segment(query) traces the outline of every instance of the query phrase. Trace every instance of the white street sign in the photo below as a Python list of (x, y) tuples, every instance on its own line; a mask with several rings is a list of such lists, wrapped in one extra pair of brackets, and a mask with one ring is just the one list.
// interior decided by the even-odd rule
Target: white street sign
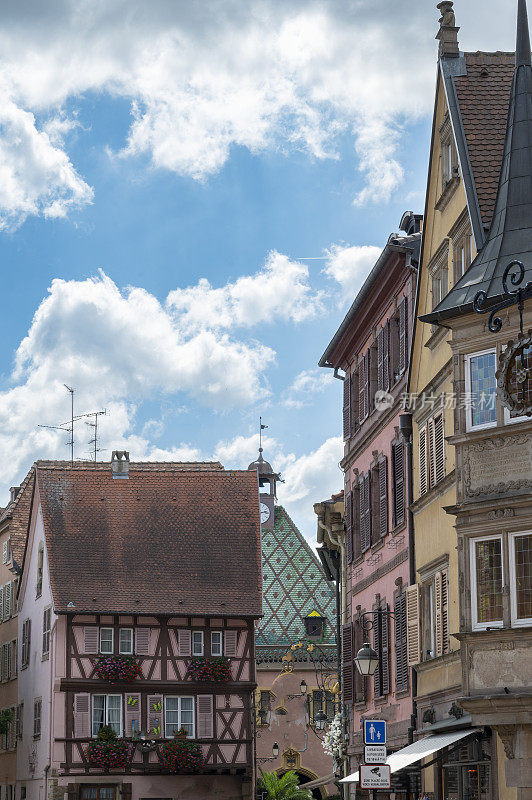
[(389, 765), (378, 765), (374, 766), (368, 765), (362, 765), (359, 767), (360, 777), (360, 789), (377, 789), (381, 788), (388, 789), (391, 787), (391, 769)]
[(385, 764), (387, 756), (387, 750), (386, 745), (366, 745), (364, 749), (364, 760), (366, 764)]

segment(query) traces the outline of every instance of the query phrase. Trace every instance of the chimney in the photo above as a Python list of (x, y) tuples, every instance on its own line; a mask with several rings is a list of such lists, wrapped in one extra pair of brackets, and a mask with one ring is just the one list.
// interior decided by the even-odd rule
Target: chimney
[(459, 56), (458, 35), (459, 27), (456, 27), (452, 0), (444, 0), (436, 6), (441, 11), (440, 24), (440, 28), (436, 36), (439, 41), (439, 57), (455, 58)]
[(14, 502), (16, 499), (20, 491), (21, 486), (10, 487), (10, 502)]
[(129, 451), (113, 451), (112, 454), (111, 465), (112, 477), (116, 478), (129, 479)]

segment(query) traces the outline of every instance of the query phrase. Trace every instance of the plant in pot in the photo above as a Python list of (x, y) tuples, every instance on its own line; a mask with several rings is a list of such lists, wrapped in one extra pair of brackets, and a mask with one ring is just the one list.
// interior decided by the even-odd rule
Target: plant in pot
[(224, 657), (215, 657), (211, 658), (199, 657), (194, 657), (189, 663), (187, 669), (187, 674), (193, 681), (216, 682), (227, 682), (232, 680), (231, 668), (230, 661)]
[(161, 763), (166, 770), (173, 773), (198, 773), (204, 765), (205, 761), (204, 755), (200, 745), (198, 742), (187, 740), (188, 732), (183, 728), (174, 734), (174, 738), (165, 742), (161, 748), (160, 759)]
[(89, 761), (93, 766), (97, 766), (103, 769), (111, 769), (124, 768), (128, 763), (131, 753), (132, 747), (130, 743), (124, 739), (118, 738), (116, 732), (109, 726), (104, 726), (98, 731), (97, 738), (92, 741), (88, 744), (86, 752)]
[(141, 673), (140, 666), (135, 656), (119, 655), (100, 657), (95, 667), (95, 671), (98, 677), (111, 683), (126, 682), (133, 682)]

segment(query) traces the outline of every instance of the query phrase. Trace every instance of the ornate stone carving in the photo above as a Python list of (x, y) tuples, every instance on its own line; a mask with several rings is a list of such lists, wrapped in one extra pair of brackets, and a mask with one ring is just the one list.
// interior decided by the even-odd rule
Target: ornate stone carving
[(523, 357), (523, 351), (532, 347), (532, 329), (525, 334), (519, 332), (517, 341), (510, 340), (506, 348), (501, 354), (499, 361), (499, 369), (496, 373), (497, 386), (502, 404), (511, 411), (515, 412), (519, 415), (525, 415), (532, 416), (532, 394), (530, 390), (530, 370), (528, 366), (528, 357)]
[[(502, 494), (523, 489), (532, 489), (532, 438), (530, 434), (525, 433), (511, 435), (490, 437), (482, 441), (469, 444), (464, 450), (464, 484), (466, 496), (471, 497), (492, 494)], [(504, 475), (504, 480), (499, 479)]]
[(515, 759), (515, 745), (516, 727), (511, 725), (504, 725), (502, 726), (497, 726), (496, 729), (497, 733), (503, 744), (505, 753), (508, 759)]
[(453, 702), (448, 712), (449, 715), (454, 717), (458, 719), (464, 716), (464, 712), (463, 708), (459, 706), (456, 702)]
[(492, 520), (497, 519), (511, 518), (515, 516), (515, 510), (511, 508), (505, 508), (503, 509), (499, 509), (493, 510), (488, 513), (488, 519)]

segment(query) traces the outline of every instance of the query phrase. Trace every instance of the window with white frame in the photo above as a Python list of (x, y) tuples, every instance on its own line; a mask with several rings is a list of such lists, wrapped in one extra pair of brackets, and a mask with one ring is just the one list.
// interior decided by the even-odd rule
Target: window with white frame
[(465, 360), (465, 387), (466, 427), (467, 431), (493, 427), (497, 425), (496, 391), (496, 352), (494, 348), (466, 355)]
[(493, 535), (476, 539), (471, 539), (470, 543), (472, 628), (476, 630), (482, 630), (487, 628), (502, 627), (503, 623), (503, 548), (501, 535)]
[(455, 229), (452, 235), (453, 245), (453, 283), (456, 283), (465, 273), (473, 261), (474, 255), (474, 243), (469, 220), (467, 213), (466, 213)]
[(211, 631), (211, 656), (216, 657), (223, 655), (223, 635), (221, 631)]
[(42, 649), (42, 656), (45, 657), (49, 655), (50, 647), (51, 614), (51, 608), (49, 607), (44, 610), (43, 615), (43, 626)]
[(119, 653), (125, 655), (133, 653), (133, 628), (119, 628)]
[(192, 631), (192, 656), (204, 656), (204, 636), (203, 631)]
[(169, 696), (165, 698), (165, 737), (171, 738), (184, 727), (190, 737), (193, 738), (195, 734), (194, 727), (194, 697), (185, 697)]
[(99, 645), (100, 653), (105, 654), (113, 654), (114, 650), (114, 632), (113, 628), (101, 627), (99, 630)]
[(532, 532), (509, 534), (510, 584), (511, 612), (512, 626), (532, 625)]
[(441, 162), (442, 192), (443, 193), (453, 178), (458, 176), (458, 161), (455, 147), (450, 119), (449, 115), (447, 114), (440, 128)]
[(108, 726), (120, 737), (122, 734), (122, 695), (92, 695), (92, 735), (96, 737), (101, 727)]

